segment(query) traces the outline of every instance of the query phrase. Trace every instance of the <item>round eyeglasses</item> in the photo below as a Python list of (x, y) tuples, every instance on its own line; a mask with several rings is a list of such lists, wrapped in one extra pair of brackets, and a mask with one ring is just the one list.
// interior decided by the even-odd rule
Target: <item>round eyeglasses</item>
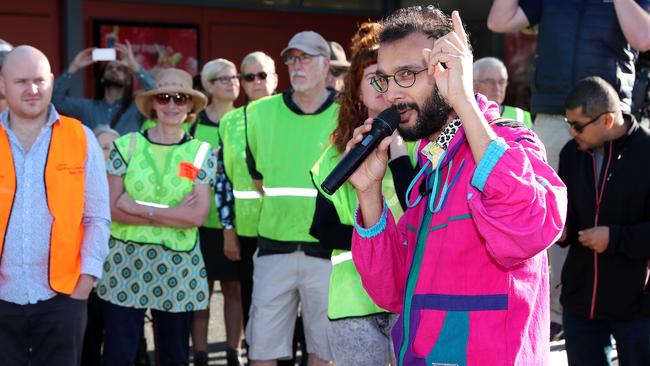
[(400, 70), (396, 72), (392, 75), (385, 75), (377, 74), (370, 80), (370, 84), (372, 85), (374, 89), (380, 93), (385, 93), (388, 91), (389, 83), (389, 79), (393, 77), (393, 79), (397, 85), (403, 88), (409, 88), (415, 84), (417, 74), (427, 70), (429, 68), (425, 68), (418, 71), (411, 70), (407, 69)]

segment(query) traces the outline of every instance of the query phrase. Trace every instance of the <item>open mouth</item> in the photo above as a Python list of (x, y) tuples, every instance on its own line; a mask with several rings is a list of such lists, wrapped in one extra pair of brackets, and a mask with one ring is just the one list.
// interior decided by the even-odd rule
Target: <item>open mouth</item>
[(400, 115), (400, 123), (403, 123), (408, 122), (409, 119), (414, 110), (408, 103), (400, 103), (396, 105), (396, 107)]

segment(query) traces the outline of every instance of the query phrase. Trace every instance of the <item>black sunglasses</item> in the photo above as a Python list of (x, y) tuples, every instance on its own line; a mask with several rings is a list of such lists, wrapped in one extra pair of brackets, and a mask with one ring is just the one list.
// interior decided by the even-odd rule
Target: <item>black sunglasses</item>
[(571, 128), (577, 133), (579, 134), (589, 125), (597, 121), (604, 115), (608, 113), (614, 113), (611, 111), (606, 111), (601, 113), (594, 118), (592, 119), (588, 122), (584, 124), (575, 121), (571, 121), (566, 118), (565, 117), (565, 121), (569, 126)]
[(261, 72), (255, 73), (247, 73), (242, 75), (242, 79), (245, 81), (249, 82), (253, 82), (256, 78), (256, 77), (260, 79), (261, 80), (265, 80), (268, 76), (267, 72), (262, 71)]
[(338, 77), (344, 74), (347, 70), (348, 69), (340, 68), (330, 68), (329, 72), (335, 77)]
[(182, 106), (186, 105), (189, 100), (191, 100), (191, 96), (183, 93), (179, 93), (171, 94), (167, 93), (163, 93), (155, 96), (155, 100), (158, 104), (163, 105), (167, 105), (172, 100), (176, 106)]

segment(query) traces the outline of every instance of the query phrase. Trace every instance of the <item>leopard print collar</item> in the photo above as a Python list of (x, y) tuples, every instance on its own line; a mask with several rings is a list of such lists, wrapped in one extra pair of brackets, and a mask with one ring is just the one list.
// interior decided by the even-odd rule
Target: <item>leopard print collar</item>
[(450, 122), (445, 128), (435, 141), (435, 144), (439, 146), (442, 150), (447, 150), (449, 144), (458, 131), (462, 124), (460, 118), (456, 118)]

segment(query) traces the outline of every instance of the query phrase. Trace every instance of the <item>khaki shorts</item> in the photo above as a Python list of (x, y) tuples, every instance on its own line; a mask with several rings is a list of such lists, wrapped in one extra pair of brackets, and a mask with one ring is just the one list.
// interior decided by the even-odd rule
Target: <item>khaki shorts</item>
[(328, 292), (331, 264), (331, 260), (307, 256), (301, 250), (287, 254), (276, 254), (259, 257), (257, 252), (254, 256), (254, 266), (252, 304), (249, 312), (250, 317), (246, 330), (246, 338), (249, 345), (249, 359), (260, 360), (289, 359), (292, 355), (292, 345), (295, 323), (299, 305), (304, 326), (307, 351), (324, 360), (331, 360), (332, 357), (327, 338), (329, 323), (327, 316)]

